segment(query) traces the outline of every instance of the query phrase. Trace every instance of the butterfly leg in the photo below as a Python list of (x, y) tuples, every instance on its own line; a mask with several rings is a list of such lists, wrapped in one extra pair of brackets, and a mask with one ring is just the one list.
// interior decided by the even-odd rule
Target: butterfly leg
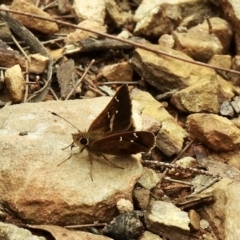
[(92, 157), (93, 157), (91, 153), (89, 152), (88, 151), (89, 156), (90, 166), (90, 177), (93, 182), (92, 171), (93, 164)]
[(74, 146), (75, 148), (75, 145), (73, 141), (71, 144), (61, 149), (63, 150), (68, 149), (66, 148), (71, 147), (71, 151)]
[(69, 157), (58, 164), (56, 165), (59, 166), (68, 160), (74, 155), (78, 153), (71, 153), (71, 155)]
[(110, 161), (107, 157), (102, 154), (100, 155), (108, 162), (112, 165), (117, 168), (124, 169), (123, 167), (118, 166)]
[[(71, 152), (71, 153), (69, 157), (58, 164), (57, 166), (59, 166), (68, 160), (74, 155), (77, 153), (73, 153)], [(71, 147), (71, 151), (72, 151), (73, 146), (74, 148), (75, 146), (74, 142), (73, 141), (70, 145), (62, 149), (63, 150), (69, 147)]]

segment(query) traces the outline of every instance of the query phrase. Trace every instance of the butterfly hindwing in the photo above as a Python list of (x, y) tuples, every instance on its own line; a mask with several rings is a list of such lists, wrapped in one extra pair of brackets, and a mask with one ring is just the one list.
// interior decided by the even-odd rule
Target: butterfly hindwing
[(97, 152), (95, 153), (101, 152), (102, 154), (123, 155), (135, 154), (141, 152), (147, 152), (155, 146), (155, 137), (153, 133), (146, 131), (132, 131), (130, 132), (126, 132), (115, 134), (105, 137), (101, 138), (101, 139), (94, 142), (89, 147), (91, 152)]

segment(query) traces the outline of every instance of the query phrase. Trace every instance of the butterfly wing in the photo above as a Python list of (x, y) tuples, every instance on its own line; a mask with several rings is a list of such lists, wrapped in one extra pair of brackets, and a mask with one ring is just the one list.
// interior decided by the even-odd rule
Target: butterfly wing
[(99, 115), (92, 123), (89, 128), (88, 132), (96, 131), (100, 131), (106, 133), (115, 133), (128, 130), (132, 122), (132, 107), (131, 100), (128, 87), (125, 83), (119, 89), (105, 108)]
[(144, 131), (133, 131), (129, 132), (126, 132), (115, 134), (108, 136), (96, 141), (92, 144), (90, 148), (91, 148), (90, 151), (97, 153), (109, 154), (114, 155), (125, 155), (134, 154), (142, 152), (147, 152), (151, 150), (155, 145), (155, 137), (153, 133), (152, 132)]

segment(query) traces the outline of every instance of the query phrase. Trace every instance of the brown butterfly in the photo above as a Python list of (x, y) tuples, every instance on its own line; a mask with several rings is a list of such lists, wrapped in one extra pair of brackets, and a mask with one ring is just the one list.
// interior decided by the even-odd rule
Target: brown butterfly
[[(148, 131), (134, 131), (130, 130), (132, 127), (132, 105), (128, 87), (125, 83), (119, 89), (105, 108), (99, 115), (92, 123), (89, 128), (87, 132), (83, 132), (79, 130), (77, 133), (72, 134), (73, 140), (71, 147), (79, 146), (81, 153), (85, 148), (89, 153), (89, 158), (92, 165), (92, 154), (104, 157), (104, 159), (109, 160), (103, 155), (106, 154), (121, 156), (139, 153), (142, 152), (149, 152), (155, 145), (155, 137), (153, 133)], [(60, 116), (55, 113), (51, 113), (58, 116)], [(70, 156), (68, 159), (72, 157)]]

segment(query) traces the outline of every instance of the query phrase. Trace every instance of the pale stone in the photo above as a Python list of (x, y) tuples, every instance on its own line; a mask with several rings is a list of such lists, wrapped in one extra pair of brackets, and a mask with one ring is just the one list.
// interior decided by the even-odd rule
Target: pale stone
[(214, 191), (214, 195), (216, 200), (213, 204), (204, 206), (204, 216), (206, 216), (208, 221), (209, 221), (210, 225), (214, 230), (215, 234), (219, 237), (220, 240), (227, 240), (238, 239), (240, 235), (240, 231), (239, 226), (240, 222), (239, 218), (240, 212), (239, 200), (240, 188), (240, 182), (234, 182), (228, 178), (224, 178), (213, 186)]
[[(186, 62), (177, 60), (164, 55), (158, 54), (145, 50), (137, 48), (134, 53), (131, 62), (134, 67), (134, 70), (139, 73), (140, 76), (151, 85), (155, 87), (161, 93), (169, 91), (180, 88), (181, 89), (191, 85), (204, 79), (209, 79), (216, 78), (216, 74), (214, 70)], [(168, 54), (188, 60), (193, 61), (193, 59), (188, 56), (180, 51), (174, 50), (165, 46), (153, 45), (148, 46), (156, 50), (162, 51)]]
[[(5, 141), (0, 141), (0, 200), (8, 203), (9, 208), (17, 212), (19, 217), (29, 222), (52, 224), (77, 224), (97, 221), (104, 222), (111, 220), (116, 212), (116, 203), (122, 198), (132, 201), (132, 189), (142, 173), (142, 167), (140, 161), (140, 154), (129, 156), (108, 156), (109, 161), (124, 169), (117, 168), (102, 158), (94, 155), (93, 159), (92, 172), (93, 182), (90, 177), (90, 168), (89, 156), (85, 150), (80, 154), (78, 148), (74, 148), (72, 152), (76, 154), (60, 166), (56, 166), (71, 155), (70, 148), (62, 150), (72, 142), (72, 133), (77, 132), (72, 126), (60, 118), (52, 115), (49, 111), (54, 111), (82, 130), (87, 130), (91, 123), (105, 107), (111, 98), (107, 97), (101, 97), (97, 99), (93, 99), (36, 103), (29, 103), (5, 107), (1, 110), (0, 123), (1, 127), (0, 136)], [(28, 135), (20, 136), (22, 131), (27, 131)]]
[(5, 75), (5, 83), (9, 94), (12, 101), (18, 103), (22, 101), (23, 99), (25, 86), (26, 84), (23, 75), (22, 71), (19, 65), (16, 65), (6, 70)]
[(231, 121), (226, 118), (217, 115), (211, 114), (202, 114), (198, 113), (194, 114), (188, 116), (187, 121), (187, 125), (189, 134), (192, 139), (199, 141), (211, 148), (218, 151), (231, 151), (238, 148), (240, 145), (240, 131)]
[(145, 231), (141, 237), (140, 236), (139, 240), (163, 240), (163, 239), (159, 237), (159, 236), (148, 231)]
[(198, 82), (195, 83), (188, 87), (173, 94), (171, 101), (172, 104), (181, 111), (186, 112), (201, 112), (218, 113), (220, 109), (220, 104), (219, 99), (221, 95), (220, 87), (218, 83), (215, 79), (211, 78), (213, 79), (203, 79)]
[(138, 182), (146, 189), (150, 190), (151, 189), (155, 187), (159, 181), (160, 180), (159, 177), (154, 170), (147, 168), (144, 167), (143, 170), (142, 175)]
[[(51, 22), (44, 20), (36, 18), (25, 16), (20, 14), (16, 14), (10, 13), (13, 17), (15, 19), (21, 23), (25, 26), (31, 29), (36, 30), (45, 34), (49, 34), (50, 35), (55, 33), (59, 31), (58, 26), (55, 22)], [(21, 0), (14, 0), (11, 5), (10, 9), (19, 11), (31, 14), (35, 14), (46, 18), (50, 18), (50, 15), (39, 8), (32, 3), (27, 2), (29, 1)]]
[(117, 208), (120, 214), (122, 214), (128, 212), (132, 212), (134, 209), (132, 202), (123, 198), (121, 199), (117, 202)]
[(123, 62), (121, 63), (104, 66), (101, 71), (104, 77), (109, 81), (132, 81), (133, 71), (132, 66), (127, 62)]
[[(76, 30), (68, 34), (66, 38), (64, 39), (65, 43), (70, 44), (75, 43), (77, 44), (78, 42), (83, 40), (87, 38), (98, 38), (98, 34), (97, 34), (90, 32), (85, 31), (80, 29), (76, 29)], [(106, 26), (105, 26), (101, 23), (97, 21), (89, 19), (86, 19), (79, 23), (78, 26), (81, 27), (88, 29), (97, 29), (97, 31), (104, 33), (106, 33)]]
[(105, 15), (105, 1), (103, 0), (93, 0), (89, 1), (81, 0), (74, 0), (73, 4), (73, 8), (80, 22), (84, 20), (84, 19), (88, 19), (96, 21), (101, 23), (102, 24), (104, 23)]
[(29, 230), (22, 228), (18, 227), (14, 225), (13, 224), (0, 222), (0, 239), (9, 240), (18, 240), (16, 239), (22, 240), (20, 239), (29, 240), (46, 240), (46, 238), (44, 237), (37, 236), (32, 234)]
[(49, 58), (46, 57), (41, 55), (42, 54), (31, 54), (30, 56), (29, 54), (30, 61), (29, 72), (37, 74), (43, 73), (43, 72), (46, 68), (49, 62)]
[(162, 122), (161, 126), (156, 138), (156, 145), (162, 152), (168, 156), (172, 156), (172, 155), (180, 152), (183, 146), (184, 140), (188, 135), (175, 121), (174, 119), (170, 118), (163, 121)]
[(182, 148), (183, 143), (188, 134), (184, 129), (180, 127), (174, 119), (166, 110), (161, 103), (155, 100), (149, 93), (135, 89), (133, 90), (131, 95), (133, 99), (140, 103), (143, 107), (142, 111), (141, 111), (143, 115), (149, 116), (151, 117), (160, 123), (161, 127), (156, 139), (157, 141), (156, 143), (157, 147), (167, 155), (171, 155), (179, 152)]
[(147, 211), (145, 219), (146, 219), (147, 228), (154, 233), (161, 235), (163, 235), (168, 238), (173, 239), (183, 240), (186, 239), (190, 232), (189, 226), (190, 220), (187, 213), (183, 211), (182, 211), (173, 204), (171, 203), (160, 201), (153, 201), (150, 206), (149, 210)]

